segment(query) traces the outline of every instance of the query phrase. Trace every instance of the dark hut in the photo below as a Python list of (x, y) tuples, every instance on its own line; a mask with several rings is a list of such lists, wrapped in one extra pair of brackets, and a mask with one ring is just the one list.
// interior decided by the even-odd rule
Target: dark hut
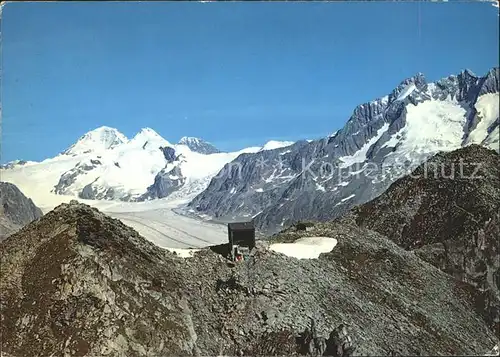
[(250, 251), (255, 247), (255, 227), (253, 221), (247, 222), (236, 222), (228, 224), (228, 232), (229, 250), (233, 259), (235, 259), (235, 250), (242, 249)]

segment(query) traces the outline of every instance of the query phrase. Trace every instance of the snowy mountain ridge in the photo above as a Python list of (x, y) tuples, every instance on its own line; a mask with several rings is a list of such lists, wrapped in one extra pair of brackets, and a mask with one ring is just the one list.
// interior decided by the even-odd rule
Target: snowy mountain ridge
[(387, 95), (357, 106), (343, 128), (328, 137), (318, 140), (298, 142), (286, 148), (241, 156), (225, 168), (237, 167), (240, 175), (217, 175), (206, 189), (189, 204), (192, 212), (224, 221), (242, 217), (254, 217), (258, 227), (271, 233), (302, 219), (325, 220), (337, 217), (353, 206), (366, 202), (378, 196), (396, 179), (402, 176), (439, 151), (449, 151), (472, 144), (478, 144), (499, 151), (499, 68), (492, 68), (484, 77), (477, 77), (469, 69), (429, 84), (422, 73), (406, 79)]
[[(77, 142), (57, 156), (40, 162), (15, 161), (2, 166), (2, 179), (16, 184), (33, 197), (40, 197), (40, 192), (58, 195), (76, 196), (83, 199), (105, 200), (140, 201), (169, 197), (187, 200), (194, 197), (207, 187), (212, 177), (218, 173), (226, 163), (230, 162), (241, 154), (257, 152), (269, 147), (250, 147), (239, 151), (224, 153), (202, 139), (190, 137), (183, 137), (178, 144), (172, 144), (151, 128), (143, 128), (130, 139), (116, 129), (106, 126), (101, 126), (81, 136)], [(275, 142), (278, 146), (284, 144)]]
[[(200, 139), (187, 137), (181, 139), (178, 144), (172, 144), (150, 128), (144, 128), (130, 140), (116, 129), (104, 126), (91, 131), (84, 135), (73, 145), (57, 157), (37, 163), (29, 162), (10, 163), (2, 167), (2, 179), (15, 184), (30, 197), (35, 197), (42, 192), (80, 197), (85, 199), (139, 201), (171, 197), (191, 200), (190, 209), (205, 217), (212, 217), (222, 220), (238, 217), (254, 217), (260, 227), (279, 227), (288, 225), (299, 219), (329, 219), (341, 214), (354, 205), (366, 202), (377, 196), (402, 174), (438, 151), (448, 151), (474, 143), (498, 150), (499, 142), (499, 117), (498, 113), (499, 69), (494, 68), (481, 78), (466, 70), (429, 84), (421, 73), (404, 80), (390, 93), (375, 100), (357, 106), (343, 128), (322, 139), (293, 142), (269, 141), (266, 145), (229, 153), (207, 153), (203, 151), (205, 142)], [(367, 175), (369, 163), (374, 163), (379, 170), (375, 175)], [(329, 175), (323, 174), (326, 167)]]

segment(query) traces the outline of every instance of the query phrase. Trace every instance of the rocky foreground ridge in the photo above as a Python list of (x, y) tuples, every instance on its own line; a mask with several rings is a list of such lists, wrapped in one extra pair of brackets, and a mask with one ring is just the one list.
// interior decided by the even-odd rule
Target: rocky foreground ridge
[(383, 234), (405, 249), (412, 251), (421, 258), (456, 278), (476, 287), (476, 306), (494, 331), (500, 331), (500, 157), (497, 152), (477, 145), (473, 145), (446, 154), (440, 153), (418, 168), (409, 176), (397, 181), (383, 194), (369, 203), (356, 207), (352, 212), (357, 224)]
[[(141, 237), (135, 230), (89, 206), (77, 203), (63, 204), (0, 243), (1, 266), (0, 299), (2, 353), (13, 356), (80, 355), (131, 356), (188, 355), (273, 356), (460, 355), (484, 355), (498, 344), (496, 318), (498, 282), (498, 244), (493, 242), (495, 211), (498, 194), (498, 154), (483, 148), (472, 146), (432, 158), (447, 165), (461, 158), (481, 162), (483, 181), (472, 183), (449, 179), (405, 178), (397, 181), (377, 200), (355, 209), (339, 220), (313, 224), (306, 230), (296, 225), (272, 237), (271, 241), (290, 242), (306, 236), (334, 237), (339, 241), (332, 251), (310, 260), (289, 257), (269, 250), (269, 242), (260, 242), (245, 262), (232, 264), (208, 248), (196, 252), (193, 258), (182, 258), (158, 247)], [(462, 214), (457, 204), (468, 212)]]
[(321, 255), (318, 260), (298, 260), (258, 247), (248, 260), (231, 268), (225, 259), (207, 249), (196, 253), (194, 258), (184, 259), (157, 247), (140, 236), (134, 230), (86, 205), (64, 204), (5, 240), (0, 246), (2, 259), (0, 289), (2, 325), (1, 334), (3, 351), (15, 356), (78, 355), (148, 356), (163, 355), (306, 355), (305, 348), (299, 337), (315, 322), (316, 335), (326, 338), (343, 323), (355, 348), (355, 355), (478, 354), (490, 349), (496, 342), (496, 337), (474, 308), (474, 295), (469, 284), (457, 280), (419, 258), (416, 254), (405, 250), (378, 233), (346, 223), (332, 223), (322, 231), (338, 238), (339, 243), (331, 253)]

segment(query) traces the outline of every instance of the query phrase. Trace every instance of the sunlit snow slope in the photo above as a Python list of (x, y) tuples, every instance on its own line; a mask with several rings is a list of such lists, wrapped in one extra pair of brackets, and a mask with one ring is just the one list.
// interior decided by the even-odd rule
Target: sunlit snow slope
[[(236, 152), (222, 153), (202, 140), (194, 138), (184, 138), (177, 144), (171, 144), (152, 129), (144, 128), (130, 140), (116, 129), (104, 126), (85, 134), (74, 144), (57, 156), (40, 162), (18, 160), (3, 166), (0, 172), (1, 180), (13, 183), (40, 208), (46, 213), (56, 206), (74, 199), (95, 207), (134, 228), (142, 235), (161, 247), (175, 250), (178, 254), (188, 257), (193, 252), (188, 248), (197, 248), (225, 242), (227, 238), (225, 226), (178, 215), (172, 210), (187, 202), (206, 188), (211, 180), (225, 165), (241, 154), (257, 152), (270, 147), (251, 147)], [(179, 180), (180, 185), (163, 199), (142, 199), (149, 188), (157, 184), (158, 178), (161, 172), (166, 172), (167, 179)], [(277, 146), (286, 144), (274, 142)], [(174, 178), (173, 169), (178, 176)]]
[[(122, 200), (127, 201), (143, 200), (146, 192), (156, 182), (158, 173), (170, 170), (175, 167), (182, 181), (169, 194), (176, 199), (183, 198), (188, 200), (205, 189), (211, 178), (219, 172), (225, 164), (233, 160), (240, 154), (260, 151), (260, 147), (247, 148), (237, 152), (204, 154), (192, 150), (187, 144), (171, 144), (152, 129), (144, 128), (130, 140), (117, 130), (109, 127), (100, 127), (84, 135), (72, 146), (56, 157), (39, 162), (29, 162), (24, 164), (12, 163), (2, 170), (2, 180), (14, 183), (29, 195), (42, 198), (36, 203), (43, 207), (47, 202), (66, 200), (65, 198), (54, 198), (52, 194), (90, 199)], [(203, 145), (202, 139), (196, 139), (197, 145)]]

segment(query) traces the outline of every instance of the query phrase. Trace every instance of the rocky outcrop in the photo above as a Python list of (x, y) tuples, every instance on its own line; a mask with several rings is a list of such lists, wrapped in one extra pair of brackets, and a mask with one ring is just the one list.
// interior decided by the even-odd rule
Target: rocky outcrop
[[(11, 236), (0, 247), (3, 258), (1, 286), (2, 293), (2, 349), (17, 356), (43, 356), (52, 354), (83, 355), (157, 355), (164, 352), (193, 354), (194, 342), (196, 338), (191, 326), (190, 313), (185, 300), (179, 293), (180, 282), (178, 275), (168, 276), (163, 267), (165, 253), (116, 220), (111, 219), (88, 207), (73, 203), (58, 207), (36, 224), (26, 227), (17, 235)], [(18, 302), (25, 308), (14, 308)], [(166, 289), (169, 293), (161, 294), (161, 289)], [(175, 265), (175, 256), (170, 259)]]
[(500, 219), (499, 207), (500, 197), (500, 159), (496, 152), (477, 145), (473, 145), (448, 153), (438, 154), (415, 170), (412, 174), (393, 183), (385, 193), (370, 202), (355, 208), (351, 213), (358, 225), (374, 230), (388, 237), (400, 246), (410, 251), (447, 273), (474, 287), (477, 300), (476, 306), (493, 330), (497, 331), (500, 327), (500, 244), (498, 240)]
[(171, 169), (167, 164), (167, 168), (163, 169), (155, 176), (154, 183), (147, 188), (147, 192), (143, 195), (142, 195), (136, 200), (141, 201), (150, 199), (154, 199), (163, 198), (168, 196), (182, 188), (186, 181), (186, 178), (183, 176), (182, 171), (179, 166), (175, 166)]
[(209, 249), (201, 249), (191, 258), (183, 259), (148, 242), (130, 228), (88, 206), (72, 202), (58, 207), (0, 244), (2, 267), (0, 286), (2, 351), (15, 356), (76, 355), (146, 356), (151, 355), (310, 355), (354, 355), (476, 354), (486, 351), (497, 343), (496, 337), (474, 310), (474, 301), (469, 285), (458, 281), (377, 233), (357, 226), (354, 221), (334, 222), (314, 225), (313, 230), (283, 233), (278, 239), (293, 240), (302, 236), (329, 236), (339, 238), (334, 250), (313, 260), (299, 260), (269, 251), (265, 242), (260, 242), (247, 260), (233, 265)]
[(487, 351), (489, 352), (484, 355), (486, 356), (499, 356), (500, 354), (499, 346), (497, 345), (496, 345), (490, 350), (492, 351)]
[(41, 210), (14, 185), (6, 182), (0, 182), (0, 242), (9, 235), (13, 233), (34, 220), (40, 218), (43, 214)]
[(160, 149), (162, 152), (164, 156), (167, 163), (172, 163), (177, 160), (177, 156), (174, 148), (170, 147), (160, 147)]
[(140, 201), (165, 198), (169, 196), (173, 193), (182, 189), (187, 180), (182, 171), (180, 165), (186, 161), (184, 156), (181, 154), (177, 154), (174, 148), (168, 147), (160, 147), (161, 152), (162, 151), (166, 161), (166, 166), (161, 171), (157, 173), (152, 184), (148, 186), (145, 193), (134, 199), (134, 201)]
[[(88, 159), (77, 163), (74, 168), (64, 173), (60, 178), (58, 182), (54, 187), (53, 192), (57, 194), (63, 195), (67, 195), (72, 194), (72, 186), (77, 180), (80, 176), (84, 175), (88, 172), (93, 170), (102, 164), (98, 157), (94, 159)], [(90, 198), (88, 199), (95, 199), (94, 197)]]
[(306, 329), (300, 336), (298, 340), (299, 348), (299, 352), (303, 355), (314, 357), (328, 356), (337, 357), (347, 357), (352, 356), (356, 349), (351, 338), (347, 333), (346, 327), (342, 324), (337, 327), (332, 331), (330, 333), (328, 337), (318, 336), (315, 326), (316, 326), (314, 320), (312, 320), (311, 329)]
[[(299, 220), (310, 219), (325, 221), (340, 216), (356, 205), (367, 202), (384, 192), (391, 183), (409, 173), (428, 158), (440, 151), (450, 151), (467, 145), (476, 143), (498, 150), (498, 98), (500, 70), (496, 67), (481, 78), (467, 70), (434, 83), (429, 83), (421, 73), (405, 80), (386, 96), (358, 106), (343, 128), (330, 137), (309, 142), (303, 141), (289, 147), (239, 156), (236, 160), (226, 165), (205, 190), (190, 203), (190, 208), (202, 214), (229, 221), (241, 216), (254, 217), (257, 227), (264, 232), (276, 232)], [(485, 103), (477, 101), (486, 95), (494, 96)]]
[(84, 186), (82, 190), (78, 193), (78, 197), (83, 199), (94, 200), (108, 200), (119, 199), (124, 201), (128, 200), (130, 195), (125, 194), (119, 190), (117, 190), (113, 187), (106, 187), (94, 184), (99, 180), (99, 176), (95, 181)]
[(193, 137), (184, 137), (182, 138), (181, 138), (178, 144), (188, 146), (191, 151), (203, 154), (208, 154), (218, 153), (222, 152), (213, 145), (201, 139)]

